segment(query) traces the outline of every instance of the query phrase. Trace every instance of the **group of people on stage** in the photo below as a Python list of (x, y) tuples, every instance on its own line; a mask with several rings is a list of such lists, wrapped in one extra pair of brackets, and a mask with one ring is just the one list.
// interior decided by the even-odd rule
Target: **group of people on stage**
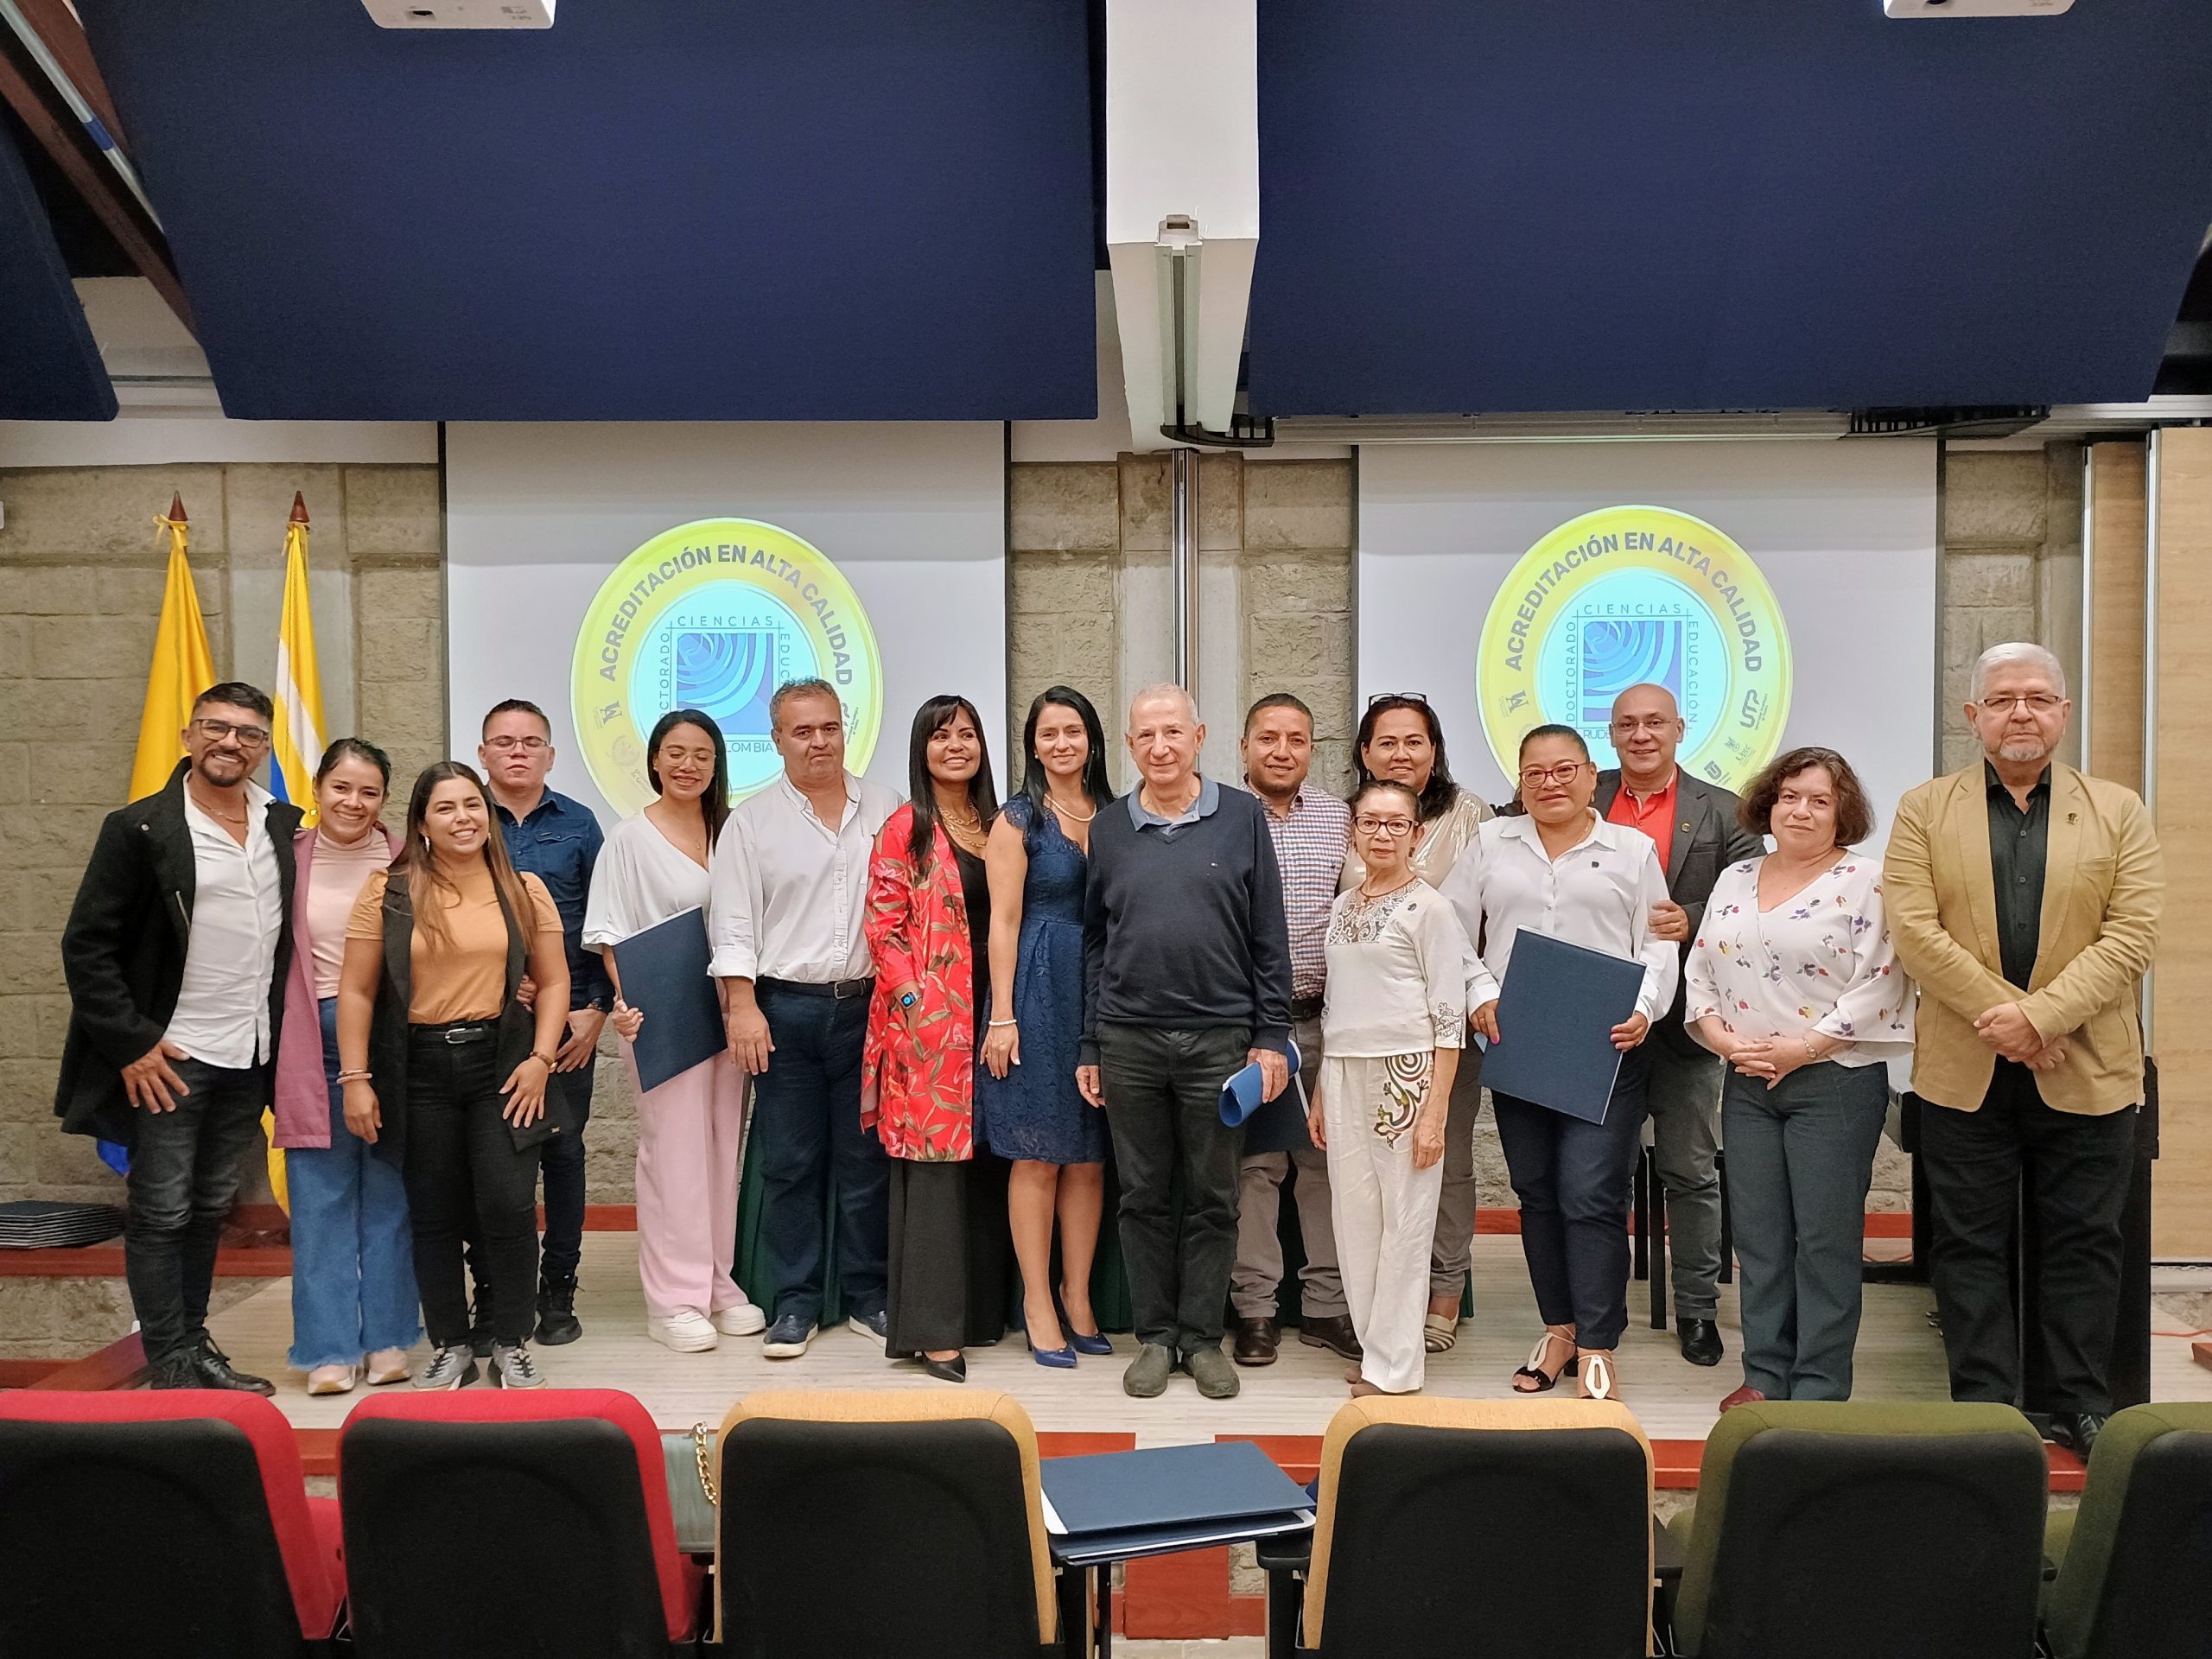
[[(2024, 1166), (2042, 1277), (2029, 1366), (2059, 1437), (2086, 1450), (2102, 1422), (2142, 1061), (2135, 995), (2154, 949), (2163, 874), (2139, 798), (2054, 760), (2070, 710), (2059, 664), (2039, 646), (2000, 645), (1975, 664), (1967, 712), (1986, 757), (1898, 803), (1884, 860), (1861, 852), (1876, 810), (1844, 756), (1815, 747), (1781, 754), (1738, 797), (1678, 767), (1685, 721), (1664, 687), (1633, 686), (1614, 702), (1605, 770), (1573, 727), (1539, 725), (1521, 740), (1515, 798), (1498, 813), (1452, 780), (1439, 718), (1419, 694), (1374, 697), (1360, 719), (1348, 800), (1313, 785), (1313, 717), (1287, 692), (1261, 697), (1244, 718), (1242, 789), (1201, 774), (1205, 726), (1181, 688), (1140, 692), (1124, 733), (1138, 787), (1115, 797), (1101, 717), (1080, 691), (1055, 685), (1027, 714), (1020, 791), (1001, 803), (977, 709), (957, 696), (931, 698), (912, 722), (906, 800), (847, 771), (841, 700), (818, 679), (779, 686), (770, 706), (782, 775), (731, 808), (724, 735), (704, 712), (669, 710), (648, 739), (654, 802), (603, 839), (588, 810), (550, 791), (550, 726), (519, 700), (486, 716), (478, 772), (445, 760), (415, 780), (399, 832), (384, 828), (390, 764), (361, 739), (333, 743), (316, 773), (317, 828), (251, 781), (270, 741), (269, 699), (236, 683), (202, 695), (170, 785), (107, 820), (64, 939), (73, 1013), (58, 1106), (71, 1128), (132, 1143), (127, 1268), (157, 1386), (270, 1387), (232, 1368), (204, 1326), (217, 1235), (270, 1090), (292, 1197), (296, 1365), (316, 1392), (402, 1380), (427, 1325), (419, 1388), (542, 1382), (530, 1344), (573, 1339), (592, 1057), (610, 1021), (625, 1052), (655, 1011), (625, 1000), (613, 947), (685, 911), (703, 912), (728, 1052), (639, 1095), (636, 1208), (649, 1334), (678, 1351), (758, 1332), (770, 1358), (805, 1353), (836, 1281), (853, 1327), (948, 1381), (1005, 1329), (1011, 1270), (1029, 1351), (1046, 1368), (1110, 1353), (1089, 1294), (1111, 1160), (1136, 1344), (1123, 1388), (1156, 1396), (1179, 1370), (1215, 1399), (1278, 1355), (1280, 1189), (1291, 1183), (1303, 1238), (1300, 1339), (1344, 1356), (1354, 1395), (1408, 1393), (1459, 1332), (1477, 1210), (1473, 1147), (1483, 1046), (1514, 1041), (1497, 1009), (1517, 938), (1540, 931), (1642, 964), (1610, 1108), (1595, 1124), (1503, 1093), (1492, 1101), (1542, 1328), (1512, 1388), (1618, 1396), (1632, 1172), (1647, 1118), (1669, 1208), (1681, 1354), (1717, 1364), (1721, 1141), (1742, 1272), (1743, 1384), (1721, 1402), (1850, 1395), (1866, 1203), (1895, 1065), (1919, 1097), (1936, 1294), (1956, 1398), (2016, 1401), (2024, 1383), (2007, 1257)], [(1252, 1067), (1267, 1100), (1303, 1090), (1304, 1136), (1250, 1155), (1219, 1109), (1225, 1079)], [(733, 1277), (747, 1080), (760, 1200), (755, 1306)]]

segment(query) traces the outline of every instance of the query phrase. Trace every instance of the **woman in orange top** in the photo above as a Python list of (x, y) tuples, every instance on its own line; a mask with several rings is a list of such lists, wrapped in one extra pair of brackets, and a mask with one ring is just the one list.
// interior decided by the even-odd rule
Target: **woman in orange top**
[(978, 1151), (974, 1128), (974, 1083), (982, 1019), (988, 1006), (988, 888), (982, 854), (997, 801), (977, 711), (963, 697), (936, 696), (917, 711), (910, 739), (910, 802), (885, 822), (872, 856), (865, 931), (878, 969), (862, 1063), (862, 1123), (874, 1126), (893, 1161), (890, 1192), (887, 1352), (896, 1359), (919, 1354), (931, 1376), (964, 1381), (963, 1344), (995, 1343), (1003, 1333), (1008, 1278), (1006, 1164)]
[[(485, 1249), (494, 1321), (493, 1381), (509, 1388), (543, 1385), (525, 1344), (534, 1320), (537, 1274), (536, 1187), (543, 1141), (569, 1127), (549, 1118), (546, 1084), (565, 1027), (569, 990), (560, 917), (540, 880), (513, 871), (480, 780), (468, 766), (445, 760), (423, 770), (411, 791), (404, 849), (390, 871), (372, 874), (349, 920), (339, 991), (338, 1039), (346, 1127), (402, 1169), (408, 1191), (416, 1281), (434, 1356), (413, 1379), (417, 1389), (454, 1389), (476, 1377), (463, 1278), (462, 1237), (471, 1230)], [(518, 995), (525, 976), (536, 983), (535, 1011)]]

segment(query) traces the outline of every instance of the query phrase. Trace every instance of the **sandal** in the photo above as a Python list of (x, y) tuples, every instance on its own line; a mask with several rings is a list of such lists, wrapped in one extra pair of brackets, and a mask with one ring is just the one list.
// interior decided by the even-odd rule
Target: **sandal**
[[(1512, 1382), (1516, 1394), (1532, 1394), (1548, 1391), (1555, 1387), (1561, 1376), (1576, 1375), (1578, 1359), (1573, 1351), (1573, 1337), (1561, 1334), (1554, 1328), (1547, 1327), (1533, 1349), (1527, 1362), (1512, 1374)], [(1548, 1373), (1541, 1369), (1541, 1362), (1554, 1342), (1568, 1348), (1570, 1354), (1559, 1370)], [(1524, 1378), (1531, 1386), (1523, 1387)]]
[(1606, 1401), (1617, 1399), (1616, 1379), (1611, 1353), (1601, 1350), (1578, 1353), (1580, 1397), (1588, 1400)]
[(1424, 1316), (1424, 1350), (1429, 1353), (1440, 1353), (1450, 1349), (1456, 1344), (1458, 1323), (1456, 1316), (1429, 1313)]

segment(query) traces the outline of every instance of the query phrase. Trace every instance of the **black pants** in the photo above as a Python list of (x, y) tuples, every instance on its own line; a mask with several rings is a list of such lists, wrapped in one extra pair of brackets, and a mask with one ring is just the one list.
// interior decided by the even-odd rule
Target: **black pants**
[(1548, 1325), (1574, 1325), (1580, 1348), (1611, 1352), (1627, 1325), (1626, 1287), (1630, 1263), (1627, 1225), (1642, 1124), (1645, 1117), (1646, 1065), (1641, 1047), (1623, 1055), (1605, 1122), (1597, 1125), (1508, 1095), (1493, 1092), (1492, 1104), (1510, 1177), (1519, 1200), (1522, 1245), (1541, 1319)]
[(416, 1281), (429, 1340), (436, 1346), (461, 1346), (468, 1341), (469, 1319), (461, 1256), (465, 1235), (477, 1240), (488, 1275), (495, 1340), (510, 1346), (526, 1341), (534, 1326), (537, 1247), (536, 1197), (541, 1149), (516, 1150), (505, 1119), (495, 1042), (487, 1033), (484, 1039), (459, 1045), (418, 1038), (410, 1044), (408, 1064), (408, 1116), (405, 1169)]
[(1168, 1348), (1180, 1360), (1201, 1347), (1219, 1348), (1237, 1246), (1236, 1228), (1243, 1131), (1223, 1125), (1217, 1111), (1224, 1080), (1245, 1065), (1250, 1035), (1245, 1028), (1162, 1029), (1104, 1024), (1099, 1031), (1103, 1082), (1120, 1187), (1119, 1226), (1136, 1336), (1141, 1342)]
[(2029, 1334), (2028, 1370), (2048, 1386), (2048, 1397), (2024, 1402), (2051, 1412), (2110, 1412), (2109, 1376), (2122, 1258), (2120, 1220), (2132, 1179), (2137, 1108), (2096, 1116), (2056, 1111), (2044, 1103), (2030, 1069), (2001, 1058), (1980, 1110), (1966, 1113), (1925, 1103), (1920, 1116), (1919, 1155), (1932, 1207), (1931, 1279), (1944, 1338), (1955, 1401), (2023, 1404), (2024, 1384), (2011, 1263), (2023, 1175), (2040, 1259), (2037, 1328)]
[(587, 1199), (584, 1132), (590, 1114), (595, 1067), (591, 1059), (575, 1071), (557, 1073), (549, 1081), (549, 1096), (556, 1089), (566, 1103), (572, 1126), (544, 1144), (542, 1160), (544, 1215), (542, 1268), (548, 1276), (574, 1277), (580, 1263)]
[(833, 1180), (837, 1208), (837, 1265), (842, 1293), (854, 1312), (871, 1314), (885, 1308), (889, 1160), (876, 1135), (860, 1122), (860, 1084), (869, 1001), (866, 995), (838, 999), (761, 986), (756, 993), (774, 1045), (767, 1069), (754, 1080), (751, 1135), (762, 1169), (760, 1240), (772, 1320), (795, 1314), (817, 1322), (823, 1307), (828, 1199)]
[(127, 1183), (128, 1216), (124, 1234), (126, 1280), (149, 1362), (196, 1347), (207, 1336), (205, 1325), (220, 1232), (240, 1183), (243, 1158), (259, 1140), (259, 1120), (267, 1092), (264, 1068), (222, 1069), (187, 1058), (171, 1064), (188, 1089), (171, 1112), (137, 1111)]
[(890, 1160), (887, 1352), (895, 1357), (995, 1342), (1004, 1335), (1009, 1296), (1010, 1238), (1007, 1217), (1008, 1165), (978, 1147), (972, 1158), (956, 1161)]

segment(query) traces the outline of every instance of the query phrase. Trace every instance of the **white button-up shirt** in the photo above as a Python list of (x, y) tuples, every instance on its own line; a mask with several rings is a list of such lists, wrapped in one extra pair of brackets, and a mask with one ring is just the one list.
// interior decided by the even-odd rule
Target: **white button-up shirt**
[(192, 1058), (211, 1066), (242, 1070), (267, 1060), (273, 1052), (270, 1004), (274, 963), (283, 920), (277, 855), (265, 825), (269, 793), (249, 782), (244, 793), (247, 834), (243, 846), (185, 790), (185, 815), (195, 860), (194, 894), (181, 988), (165, 1037)]
[(1498, 996), (1516, 937), (1523, 930), (1543, 933), (1620, 957), (1641, 960), (1645, 971), (1636, 1008), (1654, 1022), (1670, 1007), (1679, 975), (1679, 946), (1652, 935), (1649, 918), (1653, 907), (1669, 898), (1653, 841), (1637, 830), (1608, 823), (1594, 814), (1577, 844), (1554, 860), (1545, 851), (1535, 819), (1522, 816), (1485, 820), (1455, 863), (1441, 890), (1456, 909), (1468, 938), (1485, 940), (1483, 952), (1468, 962), (1470, 1011)]
[(836, 826), (825, 823), (785, 775), (761, 789), (734, 810), (720, 837), (710, 862), (709, 919), (713, 951), (710, 970), (715, 978), (778, 978), (809, 983), (828, 983), (868, 976), (874, 969), (863, 929), (870, 855), (877, 832), (902, 803), (895, 791), (847, 773), (845, 808)]

